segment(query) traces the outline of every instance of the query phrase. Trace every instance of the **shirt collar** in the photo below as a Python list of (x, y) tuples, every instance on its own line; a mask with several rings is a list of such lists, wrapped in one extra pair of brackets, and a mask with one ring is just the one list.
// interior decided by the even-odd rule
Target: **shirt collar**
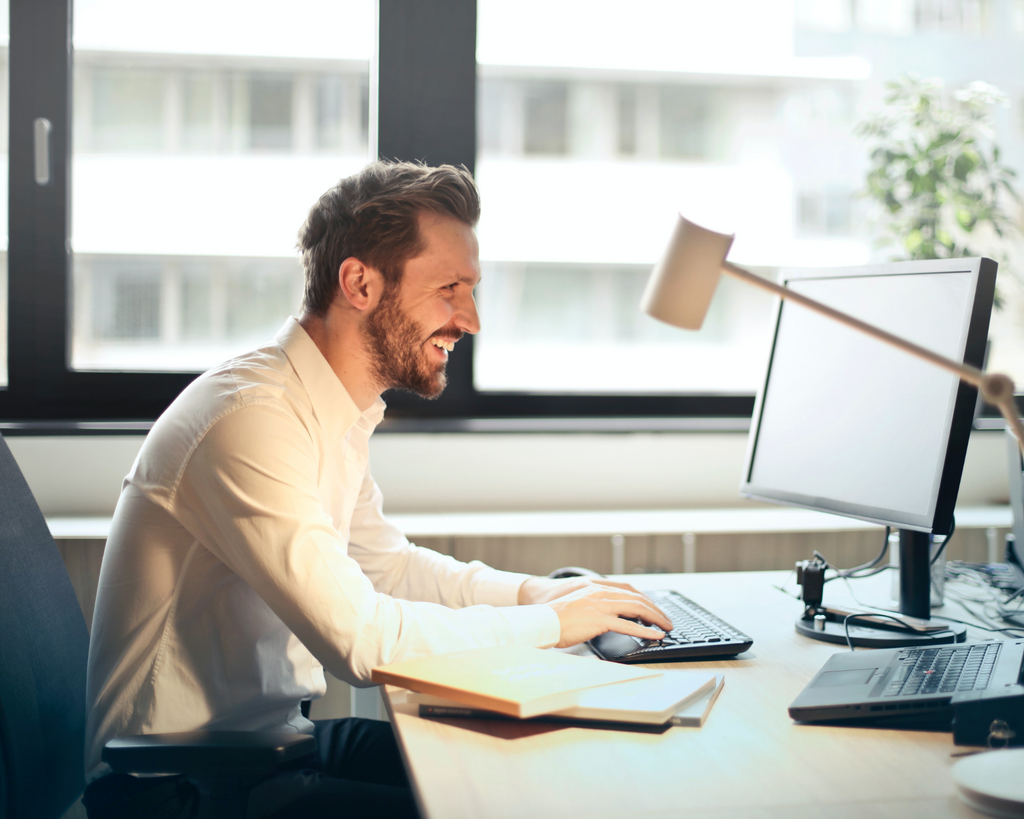
[(317, 346), (294, 317), (289, 317), (274, 339), (284, 351), (310, 399), (314, 413), (332, 445), (346, 435), (361, 419), (371, 433), (383, 418), (386, 405), (379, 396), (365, 411), (361, 412)]

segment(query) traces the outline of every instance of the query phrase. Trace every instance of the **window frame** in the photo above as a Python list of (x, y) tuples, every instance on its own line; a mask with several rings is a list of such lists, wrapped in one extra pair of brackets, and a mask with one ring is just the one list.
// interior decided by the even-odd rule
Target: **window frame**
[[(9, 266), (9, 386), (0, 391), (0, 417), (7, 429), (52, 428), (54, 422), (111, 422), (132, 430), (156, 418), (198, 374), (166, 372), (77, 372), (70, 369), (69, 317), (71, 308), (70, 183), (72, 104), (72, 0), (10, 0)], [(378, 58), (370, 67), (371, 140), (381, 157), (463, 165), (475, 169), (477, 132), (476, 0), (378, 0)], [(554, 394), (478, 391), (473, 384), (473, 339), (467, 336), (450, 357), (448, 388), (438, 400), (427, 401), (406, 393), (391, 392), (386, 395), (394, 428), (469, 429), (473, 419), (511, 419), (524, 430), (531, 419), (566, 419), (590, 419), (589, 428), (632, 428), (710, 428), (702, 419), (719, 419), (718, 428), (729, 429), (751, 416), (753, 394)], [(40, 116), (51, 121), (51, 180), (41, 187), (34, 180), (33, 121)]]
[[(167, 373), (78, 372), (68, 366), (70, 351), (68, 324), (71, 303), (70, 192), (72, 59), (71, 38), (72, 7), (70, 0), (10, 0), (10, 50), (8, 309), (8, 387), (0, 392), (0, 417), (20, 421), (154, 419), (195, 378), (195, 374)], [(35, 182), (33, 124), (39, 116), (50, 120), (50, 182), (42, 187)]]

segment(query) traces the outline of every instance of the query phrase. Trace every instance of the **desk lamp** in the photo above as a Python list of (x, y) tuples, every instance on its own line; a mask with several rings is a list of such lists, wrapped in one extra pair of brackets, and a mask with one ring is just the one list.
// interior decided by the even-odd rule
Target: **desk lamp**
[(725, 260), (734, 237), (705, 229), (689, 221), (680, 215), (666, 253), (654, 268), (641, 301), (641, 309), (653, 318), (682, 329), (700, 330), (722, 272), (795, 303), (949, 371), (967, 383), (978, 388), (984, 400), (1000, 410), (1024, 455), (1024, 431), (1014, 398), (1015, 384), (1005, 374), (989, 373), (945, 357), (754, 274)]
[[(683, 329), (700, 329), (722, 272), (775, 294), (781, 299), (793, 301), (807, 309), (931, 363), (979, 389), (983, 398), (1000, 410), (1024, 455), (1024, 428), (1017, 413), (1012, 380), (1003, 374), (987, 374), (972, 366), (945, 357), (814, 300), (800, 293), (755, 275), (725, 260), (734, 238), (705, 229), (680, 216), (665, 254), (652, 273), (641, 303), (641, 309), (656, 319)], [(915, 546), (908, 540), (906, 584), (902, 572), (900, 609), (903, 614), (927, 620), (930, 579), (927, 571), (928, 555), (927, 545), (921, 547), (918, 533), (911, 532)], [(820, 607), (820, 595), (814, 600), (806, 594), (810, 589), (805, 586), (805, 598), (810, 613), (840, 614)], [(831, 639), (825, 635), (813, 634), (806, 623), (798, 622), (798, 631), (821, 639)], [(903, 533), (901, 529), (901, 565), (904, 551)], [(807, 378), (813, 378), (814, 372), (807, 372)], [(955, 639), (962, 640), (964, 635), (959, 633)], [(923, 564), (919, 553), (923, 547)], [(810, 616), (806, 611), (803, 620)]]

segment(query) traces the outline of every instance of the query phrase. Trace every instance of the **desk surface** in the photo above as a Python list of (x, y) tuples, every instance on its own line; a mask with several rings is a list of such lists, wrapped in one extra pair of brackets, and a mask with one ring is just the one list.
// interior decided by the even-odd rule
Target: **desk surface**
[[(387, 687), (385, 699), (426, 819), (486, 819), (530, 817), (589, 819), (604, 817), (696, 817), (778, 819), (819, 819), (981, 817), (956, 798), (950, 772), (956, 748), (949, 733), (794, 725), (786, 708), (831, 654), (845, 648), (800, 637), (792, 628), (802, 604), (772, 587), (787, 581), (787, 572), (749, 573), (636, 576), (630, 579), (640, 588), (673, 587), (690, 596), (754, 638), (754, 648), (735, 660), (685, 663), (685, 667), (725, 673), (725, 688), (703, 728), (671, 728), (663, 735), (481, 720), (430, 720), (418, 718), (402, 689)], [(888, 582), (855, 587), (862, 601), (887, 606)], [(847, 603), (837, 582), (826, 587), (826, 603)], [(942, 612), (954, 618), (965, 615), (956, 605), (948, 604)], [(986, 639), (988, 634), (972, 630), (968, 639)]]

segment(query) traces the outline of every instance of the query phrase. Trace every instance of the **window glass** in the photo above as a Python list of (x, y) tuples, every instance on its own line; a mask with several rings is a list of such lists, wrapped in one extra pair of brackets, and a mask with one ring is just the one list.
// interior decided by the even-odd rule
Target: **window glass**
[(249, 78), (246, 101), (249, 115), (250, 148), (284, 151), (290, 151), (292, 147), (293, 90), (295, 82), (294, 78), (290, 73), (255, 74)]
[[(640, 314), (637, 307), (647, 274), (667, 244), (677, 212), (714, 230), (737, 234), (730, 259), (773, 279), (781, 267), (856, 265), (896, 257), (898, 248), (878, 246), (874, 210), (863, 195), (870, 146), (853, 132), (866, 113), (881, 108), (886, 83), (912, 71), (942, 79), (949, 92), (974, 81), (989, 82), (1011, 95), (1011, 106), (993, 109), (995, 136), (1007, 166), (1024, 171), (1024, 65), (1017, 57), (1024, 42), (1024, 2), (1009, 0), (736, 0), (720, 3), (662, 0), (626, 6), (606, 0), (478, 0), (478, 178), (485, 206), (479, 230), (484, 276), (479, 291), (483, 328), (475, 346), (474, 377), (478, 389), (595, 393), (666, 392), (741, 394), (755, 391), (763, 377), (772, 319), (772, 299), (725, 279), (720, 285), (704, 328), (695, 334), (664, 327)], [(999, 276), (1005, 307), (994, 314), (991, 364), (1024, 381), (1024, 308), (1017, 260), (1017, 275)]]
[(568, 134), (567, 111), (568, 105), (567, 84), (558, 82), (530, 83), (524, 90), (523, 108), (524, 112), (524, 140), (523, 149), (525, 154), (544, 154), (563, 155), (568, 151)]
[(164, 149), (163, 114), (163, 76), (159, 71), (124, 68), (102, 67), (92, 73), (92, 140), (97, 151), (155, 151)]
[(659, 88), (659, 156), (664, 159), (709, 159), (709, 130), (711, 113), (709, 109), (709, 100), (715, 96), (713, 89), (680, 85), (664, 85)]
[(75, 59), (72, 182), (72, 367), (84, 370), (201, 370), (269, 338), (301, 303), (302, 274), (295, 250), (296, 234), (310, 206), (324, 190), (369, 161), (368, 76), (374, 33), (374, 0), (298, 0), (285, 6), (236, 0), (189, 0), (160, 6), (120, 0), (76, 0), (74, 26)]

